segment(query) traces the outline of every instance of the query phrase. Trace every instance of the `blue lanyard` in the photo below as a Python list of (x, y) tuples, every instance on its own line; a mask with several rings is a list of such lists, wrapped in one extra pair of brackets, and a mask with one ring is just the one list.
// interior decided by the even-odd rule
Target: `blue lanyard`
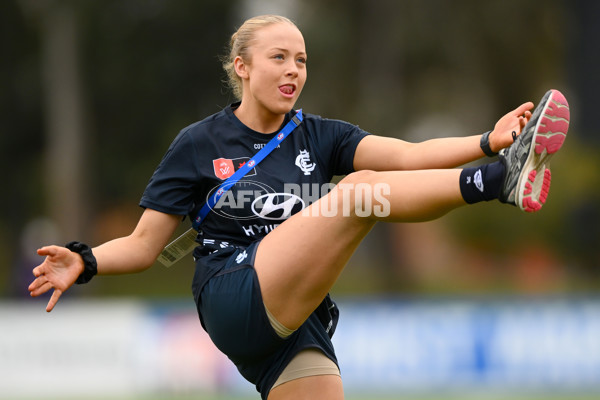
[(217, 190), (214, 195), (210, 196), (207, 201), (200, 210), (197, 216), (192, 222), (193, 228), (198, 231), (202, 222), (226, 192), (230, 189), (250, 171), (254, 168), (289, 135), (303, 120), (302, 110), (300, 109), (276, 136), (269, 141), (266, 145), (247, 162), (223, 183)]

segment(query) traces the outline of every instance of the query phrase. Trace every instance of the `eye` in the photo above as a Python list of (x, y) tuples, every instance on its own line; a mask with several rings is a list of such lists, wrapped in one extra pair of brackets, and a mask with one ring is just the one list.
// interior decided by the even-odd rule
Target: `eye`
[(307, 59), (304, 57), (299, 57), (297, 60), (298, 63), (305, 64), (307, 63)]
[(284, 55), (282, 54), (276, 54), (271, 58), (279, 60), (283, 60), (284, 59)]

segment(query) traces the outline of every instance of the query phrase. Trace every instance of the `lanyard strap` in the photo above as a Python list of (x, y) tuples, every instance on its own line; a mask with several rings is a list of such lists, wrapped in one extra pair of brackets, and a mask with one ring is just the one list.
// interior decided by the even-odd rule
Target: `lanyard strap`
[(223, 183), (217, 190), (214, 195), (210, 196), (207, 201), (200, 210), (197, 216), (192, 222), (193, 228), (198, 231), (202, 222), (226, 192), (230, 189), (250, 171), (254, 168), (290, 134), (303, 120), (302, 110), (300, 109), (276, 136), (269, 141), (266, 145), (247, 162)]

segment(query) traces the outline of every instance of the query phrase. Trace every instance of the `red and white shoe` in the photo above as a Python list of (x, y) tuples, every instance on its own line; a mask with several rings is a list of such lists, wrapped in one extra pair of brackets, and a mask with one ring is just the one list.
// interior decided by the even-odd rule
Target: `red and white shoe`
[(500, 152), (499, 156), (506, 169), (506, 173), (503, 186), (499, 197), (502, 202), (516, 205), (524, 211), (529, 212), (539, 211), (546, 201), (548, 195), (551, 179), (551, 174), (549, 164), (550, 159), (563, 145), (569, 126), (570, 114), (568, 102), (565, 97), (560, 91), (552, 89), (546, 93), (534, 111), (531, 118), (513, 144)]

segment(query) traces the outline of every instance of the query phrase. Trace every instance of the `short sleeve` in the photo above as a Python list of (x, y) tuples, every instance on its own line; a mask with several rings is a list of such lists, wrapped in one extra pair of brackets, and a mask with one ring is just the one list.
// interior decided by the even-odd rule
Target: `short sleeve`
[(198, 172), (196, 150), (188, 130), (184, 130), (176, 137), (153, 174), (146, 188), (140, 201), (140, 206), (173, 215), (188, 215), (195, 207), (194, 200), (200, 178)]
[(335, 175), (345, 175), (354, 172), (353, 162), (356, 149), (360, 141), (370, 133), (361, 129), (357, 126), (346, 122), (334, 120), (325, 120), (325, 124), (332, 124), (335, 126), (332, 130), (334, 134), (332, 138), (334, 140), (333, 153), (331, 158), (332, 162), (332, 170)]

